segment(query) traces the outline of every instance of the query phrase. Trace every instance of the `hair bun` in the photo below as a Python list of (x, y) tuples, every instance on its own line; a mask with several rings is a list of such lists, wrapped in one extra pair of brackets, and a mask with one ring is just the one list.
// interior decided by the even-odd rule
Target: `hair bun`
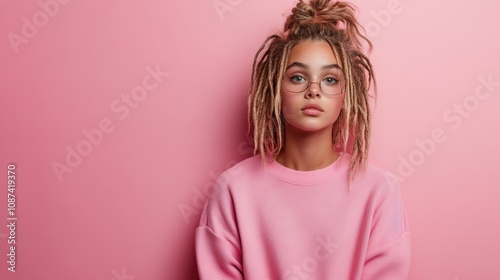
[(313, 0), (306, 4), (303, 0), (300, 0), (297, 4), (292, 10), (292, 14), (288, 17), (285, 23), (284, 30), (287, 31), (293, 31), (299, 27), (303, 25), (314, 24), (324, 24), (331, 25), (332, 28), (335, 28), (337, 23), (338, 17), (336, 17), (332, 10), (332, 5), (329, 0)]
[(301, 29), (308, 28), (312, 26), (320, 26), (322, 29), (327, 30), (339, 31), (343, 33), (352, 41), (354, 47), (359, 50), (362, 48), (360, 39), (363, 39), (367, 41), (370, 48), (371, 48), (371, 43), (358, 31), (362, 28), (358, 22), (355, 15), (355, 7), (350, 3), (341, 1), (321, 0), (311, 0), (307, 3), (302, 0), (300, 0), (292, 10), (290, 15), (287, 18), (284, 25), (284, 32), (291, 34), (298, 33)]

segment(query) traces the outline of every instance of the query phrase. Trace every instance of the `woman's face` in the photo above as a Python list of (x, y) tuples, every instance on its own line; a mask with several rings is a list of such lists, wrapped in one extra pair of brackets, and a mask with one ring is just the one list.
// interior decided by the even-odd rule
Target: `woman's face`
[[(313, 132), (332, 128), (339, 115), (342, 105), (344, 94), (343, 90), (344, 78), (330, 45), (326, 41), (320, 40), (305, 40), (300, 42), (292, 48), (284, 75), (283, 76), (281, 95), (282, 101), (282, 113), (286, 121), (287, 127), (294, 128), (303, 131)], [(309, 84), (309, 88), (297, 94), (298, 89), (303, 88)], [(326, 92), (334, 94), (324, 94), (321, 89)]]

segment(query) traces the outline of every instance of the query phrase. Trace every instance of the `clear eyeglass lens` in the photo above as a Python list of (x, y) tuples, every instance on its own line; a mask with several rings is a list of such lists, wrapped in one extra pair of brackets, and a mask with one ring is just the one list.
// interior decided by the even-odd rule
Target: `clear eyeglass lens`
[[(286, 89), (291, 92), (297, 93), (301, 93), (308, 89), (309, 88), (311, 84), (315, 83), (318, 84), (315, 82), (311, 82), (295, 83), (286, 78), (285, 78), (283, 82)], [(332, 83), (327, 83), (326, 81), (322, 81), (320, 84), (320, 88), (323, 93), (327, 95), (337, 95), (342, 93), (341, 83), (340, 82)]]

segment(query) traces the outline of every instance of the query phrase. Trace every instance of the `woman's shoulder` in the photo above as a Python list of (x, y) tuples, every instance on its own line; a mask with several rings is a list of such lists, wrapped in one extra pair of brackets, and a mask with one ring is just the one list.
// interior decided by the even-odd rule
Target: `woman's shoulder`
[(227, 180), (233, 178), (246, 178), (249, 176), (253, 176), (257, 174), (262, 171), (262, 159), (260, 155), (254, 155), (241, 160), (227, 168), (220, 176)]

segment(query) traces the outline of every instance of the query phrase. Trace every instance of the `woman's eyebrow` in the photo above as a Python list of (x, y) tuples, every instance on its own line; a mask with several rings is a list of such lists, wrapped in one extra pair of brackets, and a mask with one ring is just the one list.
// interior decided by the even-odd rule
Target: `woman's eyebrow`
[(298, 67), (308, 69), (310, 68), (309, 65), (299, 62), (293, 62), (293, 63), (287, 66), (286, 69), (287, 70), (292, 67)]
[[(309, 65), (299, 62), (293, 62), (293, 63), (287, 66), (286, 69), (287, 70), (292, 67), (298, 67), (306, 69), (309, 69), (310, 67)], [(337, 69), (341, 69), (339, 65), (334, 63), (335, 64), (330, 64), (322, 66), (321, 68), (322, 70), (335, 68)]]

